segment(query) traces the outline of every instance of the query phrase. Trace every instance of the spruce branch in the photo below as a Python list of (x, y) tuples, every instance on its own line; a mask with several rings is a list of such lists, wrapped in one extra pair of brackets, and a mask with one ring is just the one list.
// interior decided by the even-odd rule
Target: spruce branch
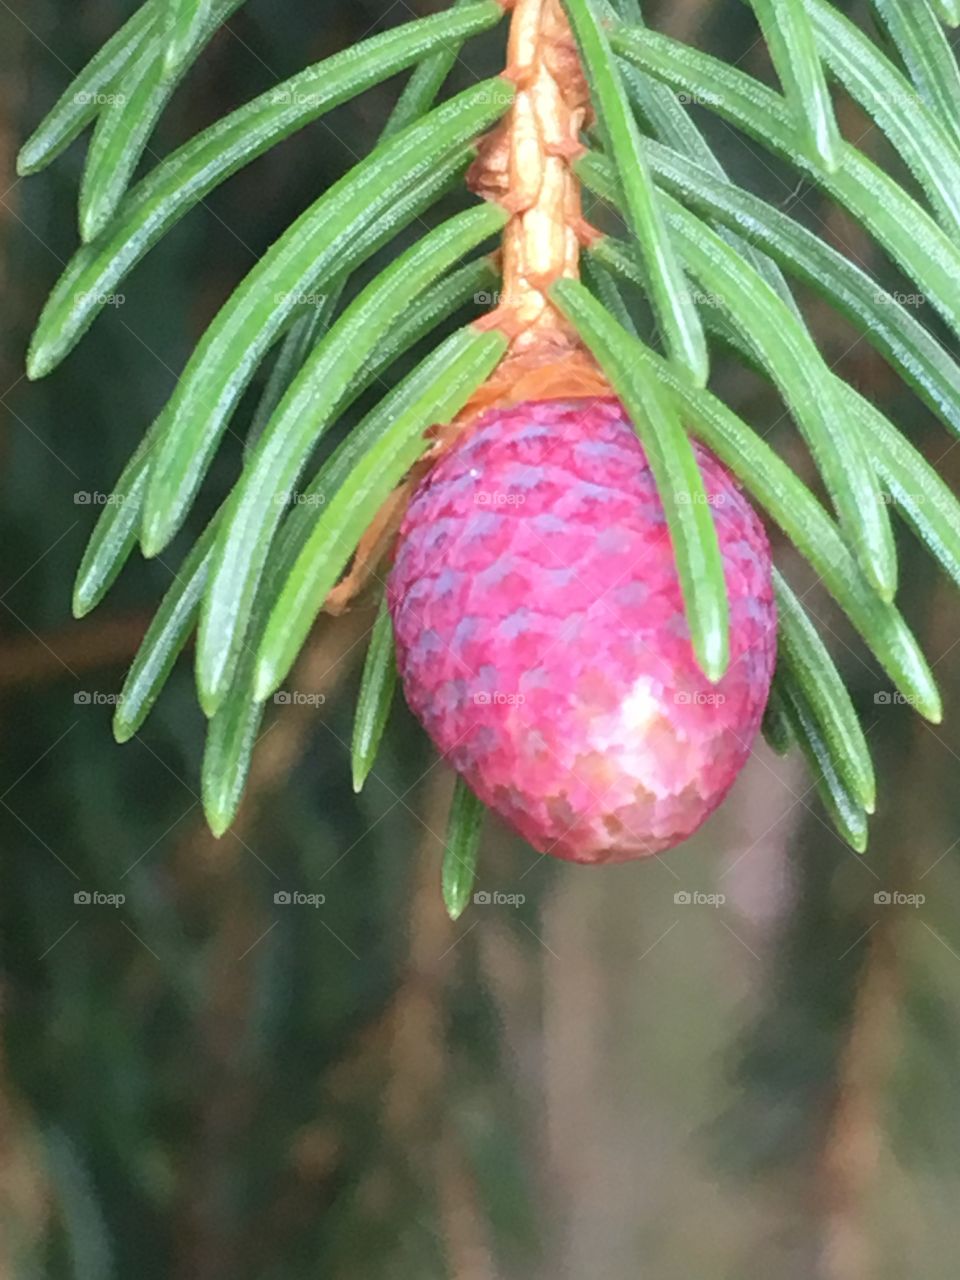
[[(221, 832), (236, 813), (265, 699), (286, 676), (319, 611), (342, 611), (378, 574), (415, 487), (483, 410), (549, 399), (621, 397), (649, 454), (665, 510), (694, 651), (711, 680), (727, 665), (727, 601), (713, 515), (704, 499), (690, 437), (713, 449), (813, 566), (902, 692), (932, 721), (942, 712), (930, 669), (898, 609), (894, 523), (903, 518), (952, 580), (960, 582), (960, 503), (894, 423), (828, 366), (793, 296), (794, 281), (811, 287), (846, 316), (952, 431), (960, 431), (960, 368), (947, 346), (869, 273), (784, 212), (731, 181), (683, 102), (698, 101), (815, 183), (870, 235), (950, 329), (959, 334), (960, 75), (939, 22), (957, 22), (955, 4), (874, 0), (906, 71), (827, 0), (754, 5), (784, 94), (717, 59), (649, 29), (632, 0), (612, 5), (584, 0), (473, 0), (361, 42), (254, 98), (127, 185), (165, 103), (238, 0), (149, 0), (76, 78), (21, 151), (20, 172), (38, 172), (87, 126), (95, 125), (80, 192), (82, 244), (51, 292), (30, 347), (30, 376), (48, 374), (76, 344), (111, 293), (165, 232), (229, 175), (323, 113), (406, 68), (412, 74), (377, 146), (291, 225), (233, 293), (200, 340), (172, 396), (138, 446), (95, 526), (77, 578), (73, 607), (79, 617), (101, 601), (139, 540), (148, 555), (163, 549), (187, 519), (226, 432), (236, 430), (242, 397), (273, 352), (271, 370), (251, 421), (238, 481), (185, 558), (133, 662), (114, 728), (121, 741), (137, 733), (196, 628), (199, 697), (211, 720), (202, 782), (208, 819)], [(862, 848), (875, 790), (872, 767), (848, 694), (820, 636), (787, 582), (778, 575), (782, 661), (766, 722), (777, 747), (800, 744), (820, 772), (825, 799), (847, 839)], [(763, 375), (779, 392), (825, 482), (831, 513), (752, 428), (705, 388), (709, 337)], [(358, 707), (353, 753), (355, 786), (370, 774), (391, 706), (395, 678), (390, 621), (381, 604)], [(885, 133), (917, 181), (906, 188), (838, 132), (828, 86), (835, 79)], [(509, 13), (503, 74), (433, 105), (463, 41), (492, 27)], [(350, 277), (465, 183), (483, 201), (418, 238), (357, 292)], [(626, 239), (604, 235), (583, 216), (580, 183), (624, 218)], [(326, 439), (361, 394), (383, 379), (386, 393), (325, 457)], [(461, 795), (451, 828), (450, 849), (476, 850), (472, 807)], [(494, 305), (441, 342), (439, 328), (480, 298)], [(662, 354), (627, 300), (640, 290), (660, 327)], [(304, 492), (323, 501), (285, 511), (276, 498), (311, 476)], [(449, 871), (448, 906), (462, 910), (469, 880)], [(401, 378), (398, 359), (416, 348), (415, 369)]]

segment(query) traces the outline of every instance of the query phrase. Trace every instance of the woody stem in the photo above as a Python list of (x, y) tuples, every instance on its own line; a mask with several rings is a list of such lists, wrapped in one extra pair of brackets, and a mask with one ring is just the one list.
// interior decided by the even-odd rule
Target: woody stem
[(571, 345), (572, 332), (546, 296), (553, 281), (578, 277), (580, 238), (583, 233), (579, 185), (570, 163), (583, 150), (579, 137), (590, 100), (572, 34), (559, 0), (514, 0), (505, 75), (517, 87), (515, 100), (501, 127), (485, 141), (470, 181), (474, 190), (503, 204), (511, 214), (503, 239), (503, 289), (500, 306), (490, 320), (510, 335), (514, 353), (545, 345)]

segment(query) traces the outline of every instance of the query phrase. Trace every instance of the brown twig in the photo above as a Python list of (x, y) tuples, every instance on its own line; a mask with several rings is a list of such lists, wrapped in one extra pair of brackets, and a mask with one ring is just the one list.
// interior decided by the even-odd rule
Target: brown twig
[(577, 345), (576, 335), (547, 297), (550, 286), (558, 279), (578, 277), (580, 242), (587, 232), (581, 213), (580, 188), (570, 164), (583, 150), (579, 137), (589, 110), (589, 92), (570, 27), (559, 0), (516, 0), (512, 15), (505, 77), (517, 87), (514, 103), (501, 124), (482, 141), (478, 158), (467, 177), (472, 190), (502, 205), (511, 215), (503, 236), (503, 285), (499, 307), (480, 324), (501, 329), (511, 338), (513, 353), (550, 345), (564, 351)]

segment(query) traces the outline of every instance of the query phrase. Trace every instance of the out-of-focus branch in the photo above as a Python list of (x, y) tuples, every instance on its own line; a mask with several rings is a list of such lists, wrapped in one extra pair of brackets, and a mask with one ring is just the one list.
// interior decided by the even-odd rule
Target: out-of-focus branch
[(2, 1138), (0, 1157), (0, 1277), (15, 1277), (34, 1273), (39, 1264), (40, 1249), (50, 1209), (50, 1189), (43, 1174), (41, 1149), (30, 1118), (15, 1095), (0, 1057), (0, 1134)]
[[(891, 904), (880, 906), (880, 915), (862, 945), (868, 948), (849, 1021), (846, 1043), (840, 1055), (834, 1098), (816, 1171), (816, 1200), (821, 1222), (821, 1271), (826, 1280), (872, 1280), (880, 1268), (868, 1215), (869, 1201), (883, 1146), (885, 1095), (897, 1049), (898, 1015), (903, 992), (899, 963), (907, 929), (915, 923), (905, 907)], [(927, 760), (920, 767), (924, 785), (901, 785), (897, 811), (875, 829), (880, 843), (890, 850), (883, 887), (908, 894), (916, 889), (915, 833), (929, 826), (930, 794), (941, 794), (954, 767), (949, 753), (938, 753), (938, 767), (931, 770)], [(938, 633), (950, 611), (944, 596), (949, 584), (942, 584), (933, 599), (927, 632), (933, 632), (931, 649), (943, 653), (948, 638)], [(906, 760), (924, 760), (923, 749), (930, 744), (925, 730), (914, 721)]]
[(895, 939), (900, 912), (891, 908), (869, 936), (868, 953), (852, 1012), (849, 1035), (841, 1060), (833, 1108), (819, 1165), (817, 1186), (823, 1221), (822, 1269), (826, 1280), (869, 1280), (876, 1275), (875, 1262), (863, 1216), (882, 1145), (881, 1107), (893, 1053), (899, 991)]
[(89, 671), (121, 665), (132, 660), (142, 640), (150, 620), (148, 612), (71, 622), (60, 628), (35, 636), (28, 633), (0, 640), (0, 690), (26, 685), (49, 683)]
[[(208, 997), (196, 1019), (193, 1038), (196, 1054), (197, 1096), (203, 1109), (196, 1118), (197, 1140), (181, 1191), (179, 1254), (172, 1273), (193, 1280), (218, 1280), (238, 1274), (241, 1238), (223, 1218), (224, 1180), (229, 1172), (232, 1150), (253, 1115), (259, 1088), (239, 1050), (246, 1037), (251, 1013), (253, 965), (242, 960), (262, 938), (270, 923), (261, 905), (251, 901), (249, 877), (239, 871), (255, 824), (266, 801), (283, 785), (307, 747), (316, 727), (316, 707), (305, 703), (284, 705), (256, 749), (243, 804), (229, 833), (217, 841), (201, 819), (173, 857), (181, 897), (217, 894), (218, 911), (210, 948)], [(365, 611), (322, 622), (296, 670), (297, 688), (330, 697), (363, 649), (359, 642), (372, 623), (372, 613)]]
[(478, 1203), (475, 1184), (452, 1119), (457, 1109), (450, 1104), (450, 1053), (446, 1041), (447, 991), (458, 961), (457, 948), (465, 934), (465, 925), (451, 922), (443, 906), (439, 885), (442, 847), (436, 833), (444, 832), (452, 794), (452, 775), (440, 765), (432, 770), (422, 808), (425, 821), (410, 912), (407, 970), (391, 1009), (386, 1065), (389, 1072), (384, 1108), (385, 1122), (399, 1147), (405, 1150), (424, 1180), (434, 1184), (449, 1272), (457, 1280), (492, 1280), (495, 1275), (485, 1219)]

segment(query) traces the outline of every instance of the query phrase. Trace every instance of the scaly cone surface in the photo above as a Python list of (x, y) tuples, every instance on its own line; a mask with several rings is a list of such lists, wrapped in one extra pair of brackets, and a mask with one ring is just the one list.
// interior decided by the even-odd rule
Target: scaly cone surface
[(588, 863), (626, 860), (664, 850), (690, 835), (718, 805), (744, 764), (759, 727), (775, 662), (776, 626), (768, 543), (762, 525), (722, 465), (703, 447), (696, 451), (717, 526), (730, 602), (730, 667), (719, 683), (711, 686), (694, 661), (665, 515), (642, 446), (616, 398), (530, 402), (481, 414), (462, 443), (444, 457), (420, 488), (407, 512), (387, 590), (406, 699), (439, 749), (480, 798), (542, 852)]

